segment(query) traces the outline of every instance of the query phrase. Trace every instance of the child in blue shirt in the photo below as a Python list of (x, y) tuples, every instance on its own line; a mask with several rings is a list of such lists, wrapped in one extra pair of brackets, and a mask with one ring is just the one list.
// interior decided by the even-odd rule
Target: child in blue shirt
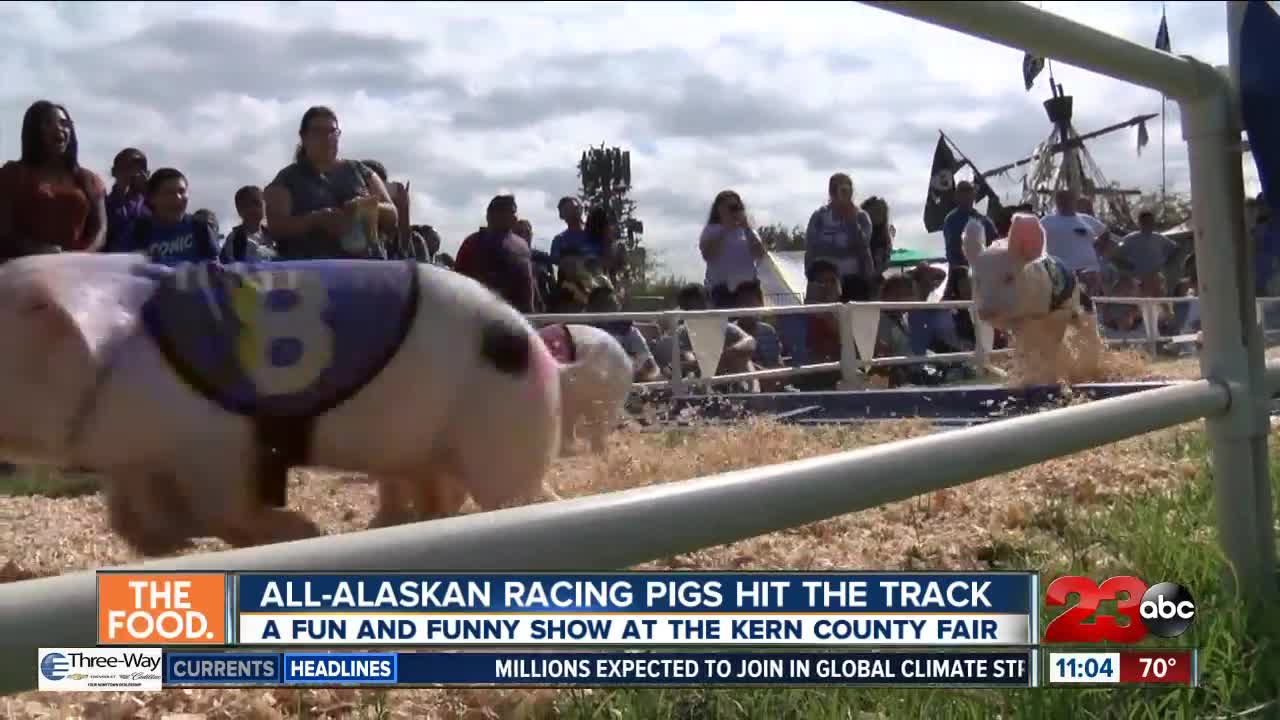
[(188, 181), (180, 171), (170, 168), (160, 168), (148, 178), (146, 201), (151, 213), (150, 217), (139, 218), (134, 224), (132, 241), (128, 251), (145, 253), (153, 262), (168, 264), (216, 260), (218, 256), (216, 233), (207, 220), (197, 218), (186, 212), (188, 204)]

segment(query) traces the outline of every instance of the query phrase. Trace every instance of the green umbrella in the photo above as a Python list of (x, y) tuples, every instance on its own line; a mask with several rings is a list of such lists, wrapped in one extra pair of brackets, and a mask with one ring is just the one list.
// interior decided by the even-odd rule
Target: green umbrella
[(897, 248), (892, 251), (889, 264), (890, 267), (896, 267), (913, 266), (921, 262), (945, 262), (944, 258), (928, 253), (908, 248)]

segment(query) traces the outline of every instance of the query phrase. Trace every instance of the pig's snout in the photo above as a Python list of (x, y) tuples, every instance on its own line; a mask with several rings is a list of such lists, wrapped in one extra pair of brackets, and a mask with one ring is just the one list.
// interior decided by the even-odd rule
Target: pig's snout
[(540, 337), (535, 334), (530, 334), (527, 339), (530, 344), (530, 368), (531, 378), (535, 386), (542, 389), (551, 388), (559, 389), (561, 366)]

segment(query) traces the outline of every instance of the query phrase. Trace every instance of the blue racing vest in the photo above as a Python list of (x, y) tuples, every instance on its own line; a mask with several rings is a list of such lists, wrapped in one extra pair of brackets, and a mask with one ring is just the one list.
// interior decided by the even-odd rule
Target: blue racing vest
[(283, 506), (288, 467), (306, 463), (313, 419), (351, 398), (381, 372), (398, 351), (415, 318), (419, 300), (418, 263), (365, 260), (309, 260), (223, 266), (215, 262), (182, 264), (158, 278), (157, 289), (142, 308), (143, 326), (178, 375), (199, 392), (228, 411), (255, 419), (265, 500)]
[(1078, 281), (1075, 276), (1060, 259), (1053, 256), (1045, 256), (1038, 261), (1044, 265), (1051, 282), (1050, 312), (1056, 311), (1069, 301), (1073, 292), (1077, 288)]

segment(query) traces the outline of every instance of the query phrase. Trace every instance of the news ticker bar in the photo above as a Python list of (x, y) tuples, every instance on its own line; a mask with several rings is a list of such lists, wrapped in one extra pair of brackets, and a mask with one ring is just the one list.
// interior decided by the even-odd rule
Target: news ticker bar
[(216, 653), (164, 652), (163, 677), (164, 687), (317, 686), (472, 687), (480, 686), (521, 687), (837, 686), (1036, 687), (1036, 652), (1028, 650), (1003, 652), (599, 652), (308, 652), (286, 653), (238, 652)]
[(1045, 672), (1048, 686), (1171, 685), (1197, 687), (1199, 679), (1198, 651), (1194, 649), (1150, 650), (1141, 649), (1103, 650), (1090, 649), (1046, 650)]
[[(998, 687), (1152, 685), (1198, 687), (1199, 674), (1197, 649), (1149, 650), (1029, 650), (1003, 652), (961, 652), (950, 650), (922, 652), (731, 652), (701, 653), (614, 652), (401, 652), (195, 653), (166, 651), (163, 678), (166, 686), (291, 685), (343, 684), (460, 686), (491, 685), (565, 686), (768, 685), (782, 686), (811, 685)], [(1039, 671), (1038, 654), (1044, 653), (1043, 675)], [(363, 668), (363, 674), (342, 674), (353, 668)]]
[(173, 651), (157, 648), (41, 648), (37, 660), (38, 686), (43, 691), (156, 691), (167, 688), (238, 687), (535, 687), (592, 688), (708, 686), (713, 687), (925, 687), (948, 688), (1058, 687), (1136, 685), (1197, 687), (1199, 676), (1197, 651), (1188, 649), (1156, 650), (1056, 650), (1033, 648), (992, 652), (982, 650), (753, 652), (554, 651), (354, 652)]

